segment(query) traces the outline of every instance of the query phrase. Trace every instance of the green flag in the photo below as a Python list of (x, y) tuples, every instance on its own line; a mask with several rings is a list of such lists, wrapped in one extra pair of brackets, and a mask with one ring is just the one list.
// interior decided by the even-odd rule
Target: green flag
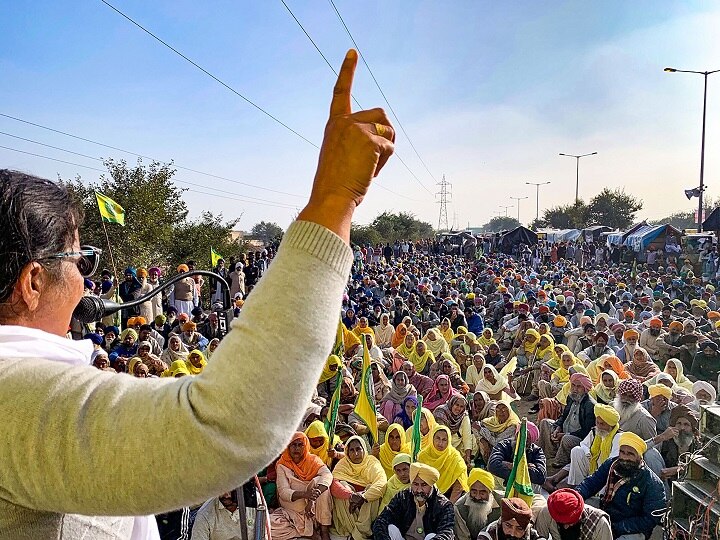
[(335, 434), (335, 430), (337, 423), (341, 395), (342, 379), (343, 381), (342, 369), (339, 369), (336, 378), (336, 386), (331, 401), (329, 410), (326, 418), (324, 421), (325, 427), (329, 437), (328, 439), (329, 449), (333, 448), (333, 441)]
[(371, 440), (371, 445), (379, 441), (378, 436), (377, 411), (374, 396), (374, 392), (372, 378), (371, 362), (367, 340), (367, 335), (363, 334), (363, 355), (362, 372), (360, 380), (360, 390), (356, 402), (354, 412), (363, 422), (368, 427)]
[(331, 354), (338, 356), (341, 359), (343, 359), (345, 350), (344, 345), (344, 336), (345, 328), (341, 318), (338, 324), (335, 342)]
[(506, 483), (505, 498), (514, 497), (518, 497), (522, 499), (530, 506), (533, 499), (533, 491), (530, 479), (526, 455), (527, 425), (527, 420), (523, 418), (516, 440), (515, 452), (513, 462), (513, 467)]
[(106, 222), (119, 224), (123, 227), (125, 224), (125, 219), (124, 210), (120, 205), (110, 198), (98, 192), (95, 192), (98, 207), (102, 220)]
[(420, 451), (421, 447), (422, 434), (421, 433), (421, 425), (422, 413), (423, 397), (418, 394), (418, 406), (415, 412), (412, 430), (412, 437), (411, 441), (412, 453), (412, 461), (415, 462)]

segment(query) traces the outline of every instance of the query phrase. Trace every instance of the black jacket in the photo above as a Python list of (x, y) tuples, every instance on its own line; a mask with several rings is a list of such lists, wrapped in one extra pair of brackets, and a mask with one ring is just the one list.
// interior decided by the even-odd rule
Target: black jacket
[[(514, 438), (507, 438), (497, 443), (494, 447), (491, 453), (488, 461), (487, 470), (496, 476), (506, 481), (509, 476), (510, 470), (503, 465), (503, 462), (513, 462), (516, 442)], [(547, 469), (546, 468), (546, 458), (542, 449), (535, 444), (531, 444), (526, 449), (526, 457), (531, 483), (542, 485), (546, 480)]]
[[(416, 516), (416, 504), (410, 489), (405, 489), (394, 496), (388, 505), (380, 514), (373, 524), (373, 540), (390, 540), (388, 526), (392, 524), (398, 528), (404, 537)], [(423, 517), (423, 536), (434, 532), (436, 540), (453, 540), (455, 520), (454, 507), (452, 503), (434, 487), (430, 496), (426, 503), (427, 508)]]
[[(590, 431), (595, 425), (596, 420), (594, 412), (594, 408), (596, 403), (590, 396), (589, 394), (586, 394), (580, 402), (579, 421), (581, 426), (580, 429), (569, 434), (584, 439)], [(572, 404), (572, 399), (569, 398), (561, 416), (554, 424), (555, 427), (561, 429), (570, 411)]]

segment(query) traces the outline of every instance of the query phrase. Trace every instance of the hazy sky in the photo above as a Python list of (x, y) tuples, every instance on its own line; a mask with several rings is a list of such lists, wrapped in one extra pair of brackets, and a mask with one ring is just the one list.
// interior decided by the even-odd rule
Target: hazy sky
[[(588, 199), (605, 187), (621, 187), (645, 201), (641, 217), (654, 218), (695, 206), (683, 196), (683, 189), (698, 186), (703, 79), (700, 75), (663, 73), (664, 66), (698, 70), (720, 69), (720, 3), (687, 1), (526, 2), (383, 0), (334, 0), (397, 115), (433, 176), (425, 169), (401, 132), (395, 149), (425, 188), (394, 158), (384, 170), (378, 182), (404, 198), (374, 187), (355, 217), (365, 223), (384, 210), (409, 211), (437, 226), (436, 181), (444, 175), (452, 183), (451, 224), (480, 226), (521, 196), (521, 222), (535, 217), (535, 189), (524, 182), (552, 181), (540, 191), (540, 209), (574, 199), (575, 160), (557, 154), (599, 152), (580, 161), (580, 195)], [(263, 114), (148, 36), (98, 0), (1, 1), (0, 66), (0, 113), (208, 173), (258, 186), (254, 187), (180, 170), (175, 178), (203, 186), (178, 185), (214, 194), (185, 193), (193, 217), (207, 209), (231, 218), (242, 216), (239, 228), (248, 229), (262, 218), (286, 226), (309, 193), (318, 150)], [(280, 1), (110, 0), (116, 6), (315, 144), (320, 143), (335, 76)], [(11, 134), (94, 157), (137, 158), (0, 116), (0, 145), (97, 168), (100, 162), (7, 136)], [(328, 0), (285, 0), (334, 67), (339, 65), (351, 42)], [(709, 77), (705, 180), (709, 197), (720, 196), (720, 73)], [(48, 178), (80, 176), (87, 181), (96, 180), (98, 172), (0, 148), (0, 167), (23, 169)], [(357, 71), (354, 94), (363, 107), (387, 106), (363, 64)], [(262, 205), (236, 199), (245, 196), (265, 200)]]

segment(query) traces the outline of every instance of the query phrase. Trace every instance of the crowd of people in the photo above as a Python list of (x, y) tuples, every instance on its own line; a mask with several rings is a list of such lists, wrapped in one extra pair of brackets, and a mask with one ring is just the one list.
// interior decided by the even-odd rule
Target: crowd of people
[[(385, 249), (357, 246), (340, 316), (343, 338), (342, 354), (329, 356), (311, 403), (298, 404), (306, 413), (286, 451), (257, 476), (270, 512), (269, 527), (273, 538), (430, 539), (523, 539), (642, 540), (650, 537), (668, 503), (670, 483), (686, 473), (687, 457), (700, 446), (698, 423), (700, 407), (716, 402), (720, 357), (720, 310), (715, 285), (671, 261), (664, 267), (625, 264), (612, 258), (584, 266), (582, 257), (559, 258), (555, 249), (544, 260), (513, 258), (480, 247), (475, 257), (439, 254), (431, 242), (399, 242)], [(216, 314), (210, 309), (219, 298), (218, 285), (190, 275), (162, 295), (158, 294), (133, 312), (123, 314), (120, 328), (109, 319), (78, 331), (95, 345), (94, 366), (138, 377), (180, 377), (201, 374), (222, 338)], [(236, 493), (224, 493), (200, 506), (156, 517), (164, 538), (226, 539), (239, 537), (240, 517)], [(274, 249), (220, 263), (215, 270), (229, 282), (236, 314), (272, 260)], [(161, 268), (127, 269), (120, 284), (106, 271), (100, 283), (86, 282), (86, 293), (108, 297), (117, 291), (125, 302), (153, 290), (160, 284)], [(523, 416), (528, 418), (525, 454), (534, 493), (527, 497), (502, 497), (513, 465), (517, 434)], [(354, 407), (360, 391), (364, 346), (371, 360), (372, 389), (379, 433), (378, 441)], [(339, 381), (340, 402), (335, 425), (329, 426), (331, 403)], [(420, 406), (420, 448), (413, 448), (413, 420)], [(179, 274), (193, 269), (192, 261), (177, 268)]]

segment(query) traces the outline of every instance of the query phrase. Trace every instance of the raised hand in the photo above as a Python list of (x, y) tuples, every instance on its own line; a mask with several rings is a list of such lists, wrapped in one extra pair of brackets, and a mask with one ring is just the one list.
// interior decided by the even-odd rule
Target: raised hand
[(309, 203), (297, 218), (319, 223), (349, 241), (349, 231), (352, 214), (356, 206), (361, 203), (374, 177), (378, 174), (394, 151), (395, 132), (384, 111), (379, 108), (352, 113), (351, 106), (352, 84), (358, 58), (357, 52), (352, 49), (347, 53), (334, 88), (329, 118), (326, 126), (317, 169)]

